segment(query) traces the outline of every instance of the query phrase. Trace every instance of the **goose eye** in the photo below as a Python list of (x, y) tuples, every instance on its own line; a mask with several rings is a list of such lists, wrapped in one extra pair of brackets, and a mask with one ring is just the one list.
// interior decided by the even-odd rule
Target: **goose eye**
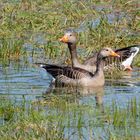
[(68, 35), (71, 36), (72, 36), (72, 34)]

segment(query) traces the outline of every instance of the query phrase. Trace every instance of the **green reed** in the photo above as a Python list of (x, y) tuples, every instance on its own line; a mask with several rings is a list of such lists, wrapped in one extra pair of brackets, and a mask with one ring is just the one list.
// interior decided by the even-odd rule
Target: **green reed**
[(11, 39), (1, 38), (0, 41), (0, 61), (3, 62), (7, 62), (11, 60), (19, 60), (20, 56), (24, 54), (24, 51), (22, 47), (23, 43), (23, 40)]

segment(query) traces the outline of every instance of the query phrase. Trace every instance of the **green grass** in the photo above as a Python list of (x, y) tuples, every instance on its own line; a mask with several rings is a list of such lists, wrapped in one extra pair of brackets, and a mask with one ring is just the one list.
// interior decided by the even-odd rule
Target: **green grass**
[[(46, 55), (56, 59), (60, 57), (65, 55), (65, 46), (63, 43), (59, 43), (58, 40), (63, 34), (66, 29), (70, 28), (82, 30), (78, 34), (79, 39), (78, 46), (84, 47), (89, 55), (95, 50), (97, 50), (103, 47), (110, 47), (117, 48), (124, 47), (135, 44), (140, 44), (139, 34), (136, 36), (139, 30), (140, 25), (139, 16), (139, 8), (137, 5), (138, 1), (116, 1), (101, 2), (97, 1), (86, 1), (68, 0), (65, 2), (61, 0), (59, 2), (54, 0), (50, 1), (41, 1), (35, 0), (37, 1), (29, 0), (31, 1), (23, 0), (18, 2), (14, 1), (10, 2), (4, 2), (4, 0), (0, 12), (1, 16), (0, 29), (0, 40), (5, 40), (5, 44), (7, 44), (9, 49), (5, 52), (5, 47), (2, 47), (1, 51), (5, 54), (1, 55), (0, 54), (0, 58), (5, 58), (9, 59), (7, 52), (11, 51), (9, 46), (13, 46), (18, 52), (20, 52), (24, 43), (30, 43), (35, 46), (39, 48), (43, 48)], [(37, 44), (32, 36), (38, 33), (42, 33), (45, 34), (46, 43), (42, 44)], [(113, 23), (109, 23), (107, 19), (107, 15), (115, 12), (122, 18), (119, 20), (115, 19)], [(10, 45), (8, 37), (12, 39), (17, 38), (21, 42), (18, 47), (15, 48), (11, 41)], [(100, 19), (100, 23), (96, 27), (92, 27), (92, 21), (95, 21), (96, 19)], [(137, 59), (136, 65), (140, 66), (139, 65), (139, 59)], [(83, 56), (79, 54), (79, 58), (83, 59)], [(19, 57), (24, 53), (18, 53)], [(1, 46), (5, 45), (2, 42)], [(113, 7), (112, 9), (109, 7)]]
[[(126, 105), (126, 107), (122, 108), (117, 105), (116, 102), (112, 102), (112, 106), (104, 106), (102, 110), (95, 106), (83, 104), (78, 104), (70, 99), (74, 98), (75, 100), (75, 96), (66, 95), (62, 96), (51, 95), (43, 99), (38, 102), (25, 102), (25, 100), (18, 105), (16, 105), (7, 99), (1, 100), (0, 107), (0, 117), (3, 121), (3, 125), (1, 125), (0, 131), (0, 135), (1, 139), (61, 139), (65, 139), (74, 138), (77, 134), (77, 139), (83, 139), (84, 137), (92, 139), (93, 138), (97, 139), (101, 138), (118, 140), (119, 139), (131, 139), (139, 137), (140, 125), (139, 118), (140, 120), (140, 108), (139, 103), (137, 103), (135, 98), (130, 100)], [(28, 103), (28, 107), (26, 106)]]

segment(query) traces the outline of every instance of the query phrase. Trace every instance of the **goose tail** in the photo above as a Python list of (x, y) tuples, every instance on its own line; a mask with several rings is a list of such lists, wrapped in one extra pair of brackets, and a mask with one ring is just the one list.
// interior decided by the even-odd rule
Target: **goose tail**
[(120, 54), (122, 61), (121, 66), (125, 67), (124, 68), (123, 70), (127, 70), (132, 71), (132, 67), (131, 66), (134, 59), (134, 56), (135, 58), (138, 53), (139, 53), (140, 47), (140, 45), (134, 45), (124, 48), (116, 50), (117, 53)]
[(130, 46), (123, 48), (115, 50), (115, 52), (119, 54), (123, 57), (124, 57), (124, 59), (129, 57), (129, 55), (130, 57), (132, 53), (135, 57), (137, 55), (140, 49), (140, 45), (133, 45), (131, 46)]

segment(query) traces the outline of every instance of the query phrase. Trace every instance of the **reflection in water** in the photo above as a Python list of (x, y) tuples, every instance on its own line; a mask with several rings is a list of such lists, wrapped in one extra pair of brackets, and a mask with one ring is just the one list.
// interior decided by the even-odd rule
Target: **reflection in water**
[(78, 103), (78, 99), (81, 99), (81, 97), (91, 96), (95, 96), (96, 104), (98, 106), (103, 106), (103, 101), (104, 91), (104, 87), (95, 87), (97, 88), (93, 87), (95, 88), (89, 87), (64, 87), (58, 88), (60, 87), (54, 87), (53, 85), (46, 91), (46, 95), (53, 93), (53, 94), (58, 95), (65, 95), (67, 94), (76, 95), (77, 101)]
[[(51, 87), (49, 88), (52, 78), (46, 71), (42, 69), (38, 69), (31, 67), (27, 66), (25, 67), (21, 65), (20, 68), (15, 67), (13, 63), (12, 63), (4, 69), (3, 70), (1, 66), (0, 69), (0, 95), (8, 95), (13, 97), (17, 99), (18, 101), (21, 100), (23, 95), (25, 95), (26, 100), (32, 100), (36, 99), (37, 95), (42, 96), (42, 93), (47, 92), (47, 93), (52, 92), (57, 95), (64, 94), (69, 94), (69, 93), (74, 95), (76, 94), (78, 100), (80, 97), (80, 101), (85, 103), (86, 104), (90, 104), (91, 99), (96, 99), (96, 101), (97, 105), (101, 105), (104, 101), (104, 105), (111, 104), (112, 104), (112, 100), (117, 99), (123, 99), (124, 103), (128, 100), (128, 96), (131, 97), (137, 97), (138, 100), (140, 97), (140, 73), (139, 68), (133, 70), (133, 71), (134, 72), (123, 75), (121, 78), (117, 79), (106, 79), (105, 88), (103, 92), (99, 91), (101, 89), (99, 88), (69, 88), (59, 88), (55, 89)], [(118, 104), (122, 100), (117, 100)]]
[[(89, 87), (55, 87), (51, 86), (49, 90), (48, 89), (44, 95), (44, 99), (40, 101), (46, 104), (49, 106), (51, 106), (49, 102), (55, 102), (52, 106), (54, 105), (57, 109), (54, 112), (56, 111), (58, 114), (62, 111), (63, 112), (60, 116), (65, 112), (65, 116), (66, 120), (69, 119), (70, 119), (68, 124), (67, 125), (67, 121), (63, 120), (64, 130), (64, 137), (65, 137), (71, 140), (75, 139), (79, 139), (80, 134), (79, 133), (79, 132), (84, 134), (84, 136), (88, 138), (89, 136), (89, 131), (92, 131), (89, 125), (94, 120), (90, 119), (95, 117), (93, 115), (92, 117), (86, 112), (90, 111), (85, 107), (89, 107), (89, 102), (82, 102), (84, 98), (85, 100), (93, 97), (96, 100), (91, 100), (92, 104), (90, 107), (91, 107), (91, 113), (92, 111), (94, 112), (97, 108), (99, 114), (100, 113), (104, 113), (103, 101), (104, 91), (104, 87), (99, 87), (95, 88)], [(75, 109), (74, 105), (78, 106), (77, 107), (77, 109)], [(77, 126), (79, 122), (79, 129)], [(50, 95), (52, 98), (49, 99)], [(94, 103), (96, 107), (93, 106)], [(83, 107), (82, 111), (81, 108), (81, 107)], [(60, 101), (59, 98), (56, 97), (60, 97)], [(56, 98), (55, 99), (55, 100), (52, 99)]]

